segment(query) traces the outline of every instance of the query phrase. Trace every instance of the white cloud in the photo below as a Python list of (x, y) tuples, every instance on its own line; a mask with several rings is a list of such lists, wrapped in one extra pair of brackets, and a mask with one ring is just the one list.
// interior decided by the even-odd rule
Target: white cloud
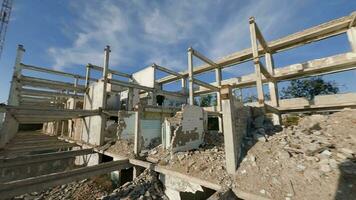
[(71, 45), (66, 47), (52, 47), (47, 50), (53, 60), (55, 68), (63, 68), (75, 65), (83, 65), (87, 63), (102, 64), (103, 49), (108, 43), (112, 48), (110, 64), (117, 69), (127, 71), (123, 66), (133, 66), (136, 70), (153, 62), (177, 70), (185, 70), (187, 61), (186, 50), (190, 45), (209, 57), (216, 58), (242, 49), (250, 44), (248, 25), (248, 17), (255, 15), (263, 33), (274, 35), (276, 30), (280, 30), (281, 23), (287, 20), (291, 14), (292, 4), (280, 0), (268, 1), (258, 0), (245, 5), (247, 3), (237, 1), (232, 5), (226, 1), (181, 1), (120, 1), (97, 1), (93, 3), (82, 3), (85, 1), (74, 1), (71, 6), (72, 11), (77, 17), (72, 25), (63, 28), (72, 41)]

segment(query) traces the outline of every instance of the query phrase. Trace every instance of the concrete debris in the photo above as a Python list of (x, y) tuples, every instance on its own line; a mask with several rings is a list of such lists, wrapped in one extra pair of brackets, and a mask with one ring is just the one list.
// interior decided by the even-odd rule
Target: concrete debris
[(52, 188), (48, 190), (41, 192), (33, 192), (29, 194), (25, 194), (14, 198), (14, 200), (43, 200), (47, 199), (56, 200), (70, 199), (75, 200), (86, 200), (97, 199), (108, 194), (112, 191), (112, 187), (111, 182), (109, 178), (105, 176), (99, 176), (93, 178), (58, 186)]
[(109, 200), (130, 199), (142, 199), (146, 200), (157, 199), (168, 200), (167, 196), (164, 193), (164, 189), (162, 184), (158, 178), (158, 174), (151, 170), (147, 169), (132, 181), (126, 183), (120, 187), (116, 189), (109, 195), (105, 196), (100, 199), (105, 200)]
[[(270, 128), (262, 127), (256, 128), (261, 125), (262, 120), (258, 117), (254, 120), (251, 133), (256, 139), (256, 135), (261, 134), (260, 128), (266, 130), (267, 141), (257, 140), (251, 145), (247, 143), (252, 139), (245, 139), (244, 147), (246, 154), (238, 169), (235, 179), (236, 187), (244, 191), (257, 194), (262, 192), (254, 189), (262, 187), (264, 191), (268, 191), (264, 195), (272, 199), (352, 199), (356, 194), (356, 190), (345, 187), (350, 184), (353, 185), (356, 183), (356, 159), (355, 155), (356, 149), (356, 141), (352, 140), (352, 135), (356, 135), (356, 110), (346, 110), (329, 115), (314, 115), (301, 117), (298, 124), (289, 126), (280, 131), (273, 133)], [(291, 179), (293, 182), (293, 189), (295, 192), (293, 197), (287, 196), (285, 192), (285, 186), (290, 184)], [(263, 120), (265, 126), (267, 120)], [(341, 192), (333, 192), (341, 189)]]

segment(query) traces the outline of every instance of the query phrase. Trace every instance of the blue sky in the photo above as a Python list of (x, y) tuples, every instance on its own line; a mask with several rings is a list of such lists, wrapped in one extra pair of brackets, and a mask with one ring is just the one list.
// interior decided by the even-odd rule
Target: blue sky
[[(37, 0), (15, 0), (10, 24), (8, 29), (4, 51), (0, 61), (0, 102), (5, 102), (7, 98), (17, 44), (24, 44), (26, 51), (23, 62), (29, 64), (84, 74), (85, 70), (84, 66), (88, 63), (101, 65), (103, 60), (103, 49), (108, 43), (112, 48), (110, 64), (112, 69), (130, 73), (134, 72), (154, 62), (178, 71), (187, 69), (186, 49), (191, 46), (211, 58), (215, 59), (240, 50), (250, 46), (248, 23), (248, 18), (254, 15), (265, 37), (269, 41), (324, 22), (347, 15), (356, 10), (356, 1), (348, 0), (289, 0), (258, 0), (250, 1), (234, 0), (158, 1), (74, 0), (49, 1)], [(277, 67), (349, 51), (347, 39), (345, 35), (317, 44), (313, 44), (288, 52), (275, 55), (275, 60)], [(326, 77), (338, 82), (342, 87), (342, 91), (356, 91), (351, 85), (356, 85), (356, 71)], [(252, 72), (252, 62), (243, 66), (235, 67), (224, 71), (224, 78), (233, 77)], [(208, 75), (202, 75), (202, 80), (209, 80)]]

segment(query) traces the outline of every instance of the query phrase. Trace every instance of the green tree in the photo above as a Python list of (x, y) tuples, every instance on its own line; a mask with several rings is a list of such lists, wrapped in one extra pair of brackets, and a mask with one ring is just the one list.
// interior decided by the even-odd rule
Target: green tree
[(217, 102), (216, 95), (210, 94), (206, 94), (208, 95), (202, 95), (200, 98), (200, 106), (203, 107), (216, 106), (217, 104)]
[(320, 77), (311, 77), (313, 78), (309, 78), (300, 80), (293, 80), (291, 81), (289, 86), (282, 89), (281, 96), (282, 99), (292, 98), (303, 97), (307, 98), (309, 100), (313, 100), (315, 96), (319, 95), (334, 94), (338, 93), (339, 89), (334, 81), (326, 81), (324, 80)]

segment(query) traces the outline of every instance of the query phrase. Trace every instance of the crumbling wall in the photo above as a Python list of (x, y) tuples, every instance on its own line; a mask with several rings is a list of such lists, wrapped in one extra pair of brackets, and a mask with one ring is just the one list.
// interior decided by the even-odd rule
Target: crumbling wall
[[(106, 130), (108, 132), (105, 134), (112, 137), (116, 133), (117, 138), (120, 140), (134, 140), (135, 124), (135, 118), (136, 112), (130, 111), (120, 111), (118, 115), (118, 123), (110, 123)], [(160, 136), (161, 130), (161, 119), (154, 119), (152, 115), (151, 116), (153, 119), (147, 118), (140, 118), (140, 127), (142, 135), (143, 143), (143, 147), (148, 148), (154, 147), (154, 146), (159, 144), (161, 140)], [(158, 144), (157, 143), (158, 140)]]
[(172, 152), (183, 151), (199, 148), (199, 145), (203, 143), (204, 127), (204, 113), (203, 109), (197, 106), (185, 105), (181, 112), (177, 112), (175, 116), (170, 118), (167, 118), (164, 123), (164, 127), (162, 130), (162, 134), (164, 145), (163, 145), (166, 149), (170, 149)]

